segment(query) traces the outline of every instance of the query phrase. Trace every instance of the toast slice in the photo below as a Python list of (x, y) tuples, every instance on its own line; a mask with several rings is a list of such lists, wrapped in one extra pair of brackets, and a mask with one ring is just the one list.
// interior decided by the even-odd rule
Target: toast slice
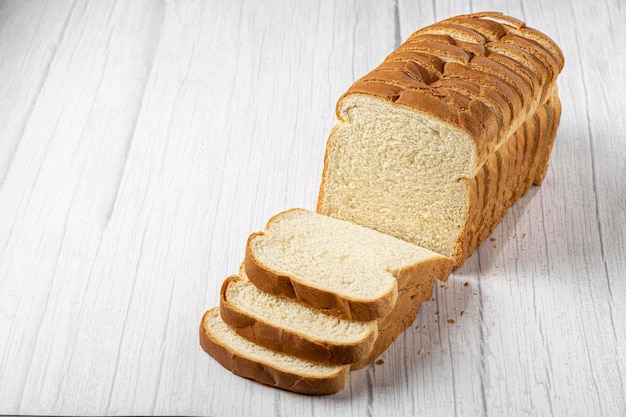
[(377, 321), (357, 321), (347, 320), (325, 314), (317, 310), (305, 307), (295, 301), (263, 292), (250, 282), (242, 269), (239, 276), (231, 276), (226, 279), (221, 287), (220, 310), (222, 319), (240, 335), (256, 343), (278, 352), (282, 352), (313, 361), (334, 364), (347, 364), (362, 361), (369, 357), (378, 334)]
[(250, 281), (264, 292), (293, 299), (305, 306), (323, 311), (324, 313), (352, 320), (369, 321), (384, 318), (394, 310), (400, 289), (419, 279), (421, 267), (424, 263), (433, 263), (437, 265), (432, 271), (442, 272), (430, 277), (446, 280), (451, 270), (452, 259), (398, 239), (355, 224), (312, 212), (304, 209), (291, 209), (278, 214), (269, 220), (264, 231), (252, 234), (246, 244), (245, 271)]
[(219, 307), (214, 307), (203, 315), (200, 327), (200, 344), (204, 350), (225, 368), (237, 375), (246, 378), (251, 379), (266, 385), (302, 394), (315, 395), (333, 394), (343, 389), (347, 381), (349, 370), (349, 365), (332, 365), (303, 360), (287, 354), (275, 352), (254, 343), (240, 336), (220, 318)]

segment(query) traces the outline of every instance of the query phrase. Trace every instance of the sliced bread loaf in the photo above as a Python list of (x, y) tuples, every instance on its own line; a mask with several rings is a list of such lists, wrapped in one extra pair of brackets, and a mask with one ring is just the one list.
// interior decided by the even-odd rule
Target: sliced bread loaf
[(308, 361), (289, 355), (273, 351), (252, 342), (238, 335), (232, 328), (222, 321), (218, 306), (209, 310), (203, 315), (200, 327), (200, 343), (203, 349), (225, 368), (242, 377), (251, 379), (270, 386), (303, 394), (316, 395), (332, 394), (338, 392), (345, 386), (349, 372), (349, 365), (331, 365)]
[(339, 122), (332, 130), (328, 140), (317, 208), (320, 213), (366, 226), (433, 250), (455, 259), (455, 266), (459, 266), (497, 226), (510, 206), (534, 184), (540, 184), (546, 173), (548, 160), (561, 112), (556, 79), (563, 66), (563, 56), (557, 45), (545, 35), (528, 27), (521, 21), (498, 13), (479, 13), (451, 18), (420, 30), (411, 36), (378, 67), (354, 83), (338, 101), (336, 111)]
[(261, 291), (246, 278), (245, 271), (241, 270), (239, 276), (231, 276), (224, 281), (221, 289), (220, 308), (221, 318), (240, 335), (256, 343), (276, 351), (287, 353), (304, 359), (333, 364), (347, 364), (366, 360), (371, 353), (378, 334), (377, 321), (357, 321), (347, 320), (325, 314), (315, 309), (307, 308), (292, 300)]
[[(397, 301), (399, 289), (418, 279), (416, 275), (424, 263), (451, 265), (451, 259), (426, 249), (358, 225), (301, 209), (291, 209), (275, 216), (268, 221), (264, 232), (253, 233), (246, 244), (245, 271), (250, 281), (262, 291), (291, 298), (306, 306), (347, 319), (367, 321), (383, 318), (392, 312)], [(447, 279), (448, 273), (436, 278)]]
[(417, 31), (378, 67), (356, 82), (337, 102), (338, 122), (328, 139), (317, 209), (319, 214), (296, 208), (276, 215), (267, 224), (264, 231), (252, 234), (247, 241), (244, 270), (224, 282), (221, 294), (221, 316), (217, 307), (204, 313), (200, 329), (200, 344), (220, 364), (238, 375), (272, 386), (306, 394), (331, 394), (344, 388), (349, 370), (362, 368), (381, 354), (415, 320), (420, 303), (430, 298), (436, 278), (446, 280), (452, 268), (461, 264), (495, 228), (510, 207), (531, 185), (543, 182), (561, 111), (555, 79), (563, 67), (563, 54), (552, 40), (516, 19), (496, 13), (479, 13), (454, 17)]

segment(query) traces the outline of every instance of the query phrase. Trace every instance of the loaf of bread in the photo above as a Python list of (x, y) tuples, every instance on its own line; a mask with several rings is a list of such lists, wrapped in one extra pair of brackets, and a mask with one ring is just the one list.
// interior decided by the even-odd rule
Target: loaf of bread
[(451, 18), (417, 31), (393, 52), (376, 68), (354, 83), (338, 101), (336, 111), (339, 122), (333, 129), (328, 139), (317, 208), (318, 212), (362, 225), (419, 245), (453, 258), (457, 267), (488, 237), (504, 216), (508, 208), (534, 184), (540, 184), (544, 178), (561, 111), (556, 79), (563, 66), (563, 56), (557, 45), (545, 35), (514, 18), (497, 13), (479, 13)]
[(479, 13), (451, 18), (417, 31), (378, 67), (353, 84), (337, 103), (338, 122), (328, 138), (316, 213), (301, 209), (286, 210), (269, 220), (264, 231), (251, 234), (247, 242), (245, 260), (238, 276), (227, 277), (222, 286), (220, 307), (205, 312), (200, 325), (200, 345), (224, 367), (241, 376), (269, 385), (303, 394), (332, 394), (344, 388), (349, 372), (371, 363), (415, 320), (420, 303), (430, 299), (436, 279), (446, 280), (453, 267), (459, 267), (500, 222), (509, 207), (533, 185), (543, 182), (561, 111), (555, 80), (564, 65), (562, 53), (552, 40), (516, 19), (497, 13)]
[[(369, 321), (385, 317), (394, 309), (400, 289), (421, 278), (416, 276), (424, 264), (446, 265), (452, 260), (434, 252), (356, 224), (322, 215), (303, 209), (291, 209), (275, 216), (269, 220), (264, 231), (252, 234), (246, 244), (245, 271), (250, 281), (263, 291), (293, 299), (308, 307), (315, 308), (329, 314), (353, 320)], [(429, 275), (428, 279), (447, 279), (447, 274), (440, 276)]]

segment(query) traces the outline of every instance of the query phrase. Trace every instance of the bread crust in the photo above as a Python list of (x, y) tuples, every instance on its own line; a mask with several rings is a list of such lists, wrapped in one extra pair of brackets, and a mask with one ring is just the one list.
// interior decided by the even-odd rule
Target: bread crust
[[(563, 53), (550, 38), (535, 29), (529, 28), (519, 19), (494, 12), (456, 16), (418, 30), (386, 58), (381, 65), (355, 82), (338, 101), (336, 110), (338, 119), (343, 120), (342, 101), (351, 94), (364, 94), (377, 96), (401, 105), (430, 114), (434, 117), (464, 129), (474, 138), (478, 149), (490, 149), (487, 145), (480, 142), (493, 140), (491, 135), (482, 134), (480, 127), (490, 124), (478, 114), (471, 115), (476, 121), (462, 121), (463, 108), (443, 104), (436, 81), (443, 79), (469, 80), (486, 86), (485, 90), (496, 91), (506, 100), (515, 119), (521, 119), (518, 125), (535, 110), (531, 108), (526, 114), (527, 106), (539, 95), (541, 104), (547, 99), (547, 94), (539, 94), (538, 87), (549, 90), (564, 65)], [(393, 61), (424, 62), (426, 56), (442, 62), (441, 73), (438, 77), (419, 78), (407, 76), (407, 70), (379, 71)], [(476, 159), (478, 164), (485, 160), (486, 155), (479, 153)], [(496, 54), (497, 50), (506, 52), (508, 56)], [(538, 72), (543, 79), (536, 80)], [(534, 74), (535, 79), (531, 80), (530, 72)], [(509, 134), (515, 132), (516, 126)]]
[(225, 368), (237, 375), (272, 387), (307, 395), (327, 395), (337, 393), (345, 387), (349, 372), (349, 366), (338, 367), (337, 371), (333, 374), (318, 378), (314, 378), (285, 371), (272, 364), (255, 361), (231, 349), (213, 335), (206, 325), (205, 317), (209, 314), (213, 314), (216, 307), (204, 313), (199, 330), (199, 339), (202, 349), (206, 352)]
[(372, 326), (371, 331), (361, 339), (349, 344), (342, 344), (324, 340), (317, 340), (303, 333), (282, 328), (275, 325), (258, 319), (249, 313), (240, 309), (229, 301), (227, 294), (228, 288), (233, 282), (241, 280), (238, 276), (230, 276), (222, 284), (220, 295), (220, 313), (223, 320), (232, 327), (240, 335), (253, 342), (279, 352), (282, 352), (308, 360), (333, 364), (348, 364), (364, 360), (371, 352), (378, 335), (377, 326)]
[(556, 133), (560, 111), (560, 102), (554, 90), (549, 98), (504, 144), (491, 154), (481, 170), (475, 177), (475, 181), (468, 181), (469, 198), (473, 199), (469, 206), (472, 208), (468, 217), (468, 221), (462, 234), (464, 246), (457, 257), (465, 257), (472, 253), (495, 229), (510, 207), (534, 185), (539, 185), (545, 176), (549, 156)]

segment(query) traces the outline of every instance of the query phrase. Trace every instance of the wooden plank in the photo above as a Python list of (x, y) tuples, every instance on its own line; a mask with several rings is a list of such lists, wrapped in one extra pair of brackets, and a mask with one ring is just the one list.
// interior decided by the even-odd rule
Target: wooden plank
[[(80, 391), (90, 385), (75, 385), (73, 379), (80, 376), (94, 384), (106, 380), (106, 374), (97, 373), (97, 366), (111, 367), (105, 354), (110, 345), (106, 330), (115, 324), (114, 302), (99, 311), (85, 300), (103, 295), (90, 292), (97, 289), (99, 276), (93, 274), (95, 260), (107, 259), (101, 247), (101, 240), (108, 227), (151, 63), (154, 43), (158, 41), (158, 11), (146, 2), (125, 6), (106, 2), (69, 5), (49, 2), (49, 14), (40, 17), (31, 50), (50, 47), (46, 39), (50, 18), (56, 33), (53, 56), (25, 84), (34, 83), (36, 99), (25, 115), (25, 123), (1, 189), (0, 258), (0, 304), (3, 310), (0, 320), (0, 352), (2, 375), (2, 402), (5, 412), (49, 413), (54, 410), (102, 410), (99, 404), (106, 390)], [(123, 299), (125, 289), (112, 280), (103, 284), (115, 292), (115, 300)], [(57, 21), (56, 9), (67, 11), (67, 17)], [(32, 58), (26, 55), (23, 65), (28, 67)], [(128, 277), (120, 275), (117, 280), (127, 281)]]

